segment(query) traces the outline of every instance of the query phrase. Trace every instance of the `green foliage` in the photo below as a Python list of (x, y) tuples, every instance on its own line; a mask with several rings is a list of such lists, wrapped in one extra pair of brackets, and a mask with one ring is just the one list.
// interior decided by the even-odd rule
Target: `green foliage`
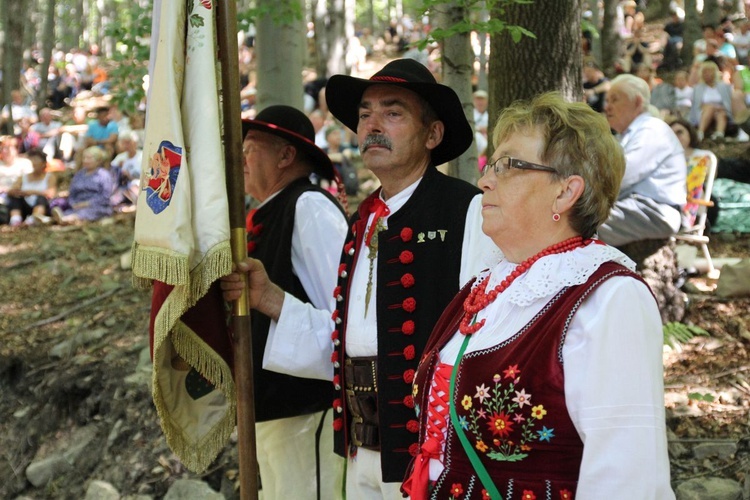
[(269, 15), (272, 22), (277, 25), (287, 25), (303, 18), (304, 14), (302, 1), (294, 0), (285, 0), (274, 3), (269, 1), (261, 2), (256, 2), (256, 6), (241, 12), (237, 12), (238, 28), (247, 31), (250, 25), (257, 25), (259, 20)]
[(664, 344), (674, 348), (678, 345), (689, 341), (696, 336), (710, 336), (709, 332), (700, 327), (692, 325), (688, 325), (678, 322), (670, 322), (663, 325), (663, 340)]
[(113, 56), (112, 66), (108, 71), (111, 84), (110, 89), (114, 101), (125, 113), (132, 114), (145, 97), (145, 92), (143, 88), (143, 79), (147, 75), (150, 46), (147, 40), (151, 30), (151, 8), (140, 7), (137, 1), (129, 4), (127, 9), (121, 9), (119, 17), (105, 27), (105, 34), (117, 41), (116, 49)]
[[(430, 44), (438, 42), (457, 34), (464, 34), (476, 31), (480, 33), (497, 34), (507, 31), (514, 43), (518, 43), (524, 35), (536, 39), (535, 34), (523, 27), (506, 23), (502, 18), (507, 7), (513, 5), (527, 5), (532, 4), (534, 0), (460, 0), (449, 4), (443, 0), (424, 0), (420, 8), (421, 13), (433, 12), (449, 5), (452, 9), (463, 8), (467, 16), (463, 19), (450, 27), (433, 28), (426, 38), (417, 42), (417, 47), (421, 50)], [(487, 21), (477, 21), (478, 14), (485, 10), (491, 13), (492, 18)]]
[(703, 394), (695, 392), (688, 394), (688, 398), (691, 400), (707, 402), (711, 402), (715, 401), (715, 400), (714, 396), (708, 393)]

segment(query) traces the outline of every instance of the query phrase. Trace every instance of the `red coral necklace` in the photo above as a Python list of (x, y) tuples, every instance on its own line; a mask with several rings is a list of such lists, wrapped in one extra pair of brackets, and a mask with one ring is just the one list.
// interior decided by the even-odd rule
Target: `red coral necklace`
[(464, 314), (459, 326), (459, 331), (465, 335), (471, 335), (480, 329), (485, 323), (485, 319), (475, 323), (477, 313), (486, 307), (496, 299), (498, 295), (507, 289), (513, 282), (517, 278), (524, 273), (539, 259), (545, 256), (562, 253), (587, 245), (594, 240), (584, 240), (580, 235), (549, 246), (518, 265), (503, 281), (487, 293), (486, 289), (489, 275), (484, 280), (484, 287), (481, 282), (476, 285), (465, 300), (463, 305)]

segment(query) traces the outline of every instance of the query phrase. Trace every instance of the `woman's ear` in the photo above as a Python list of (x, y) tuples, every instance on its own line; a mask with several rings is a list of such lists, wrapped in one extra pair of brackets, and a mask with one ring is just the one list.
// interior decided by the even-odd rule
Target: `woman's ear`
[(582, 176), (576, 175), (572, 175), (561, 181), (561, 188), (555, 201), (555, 211), (558, 213), (562, 213), (571, 209), (582, 195), (585, 188), (585, 182)]

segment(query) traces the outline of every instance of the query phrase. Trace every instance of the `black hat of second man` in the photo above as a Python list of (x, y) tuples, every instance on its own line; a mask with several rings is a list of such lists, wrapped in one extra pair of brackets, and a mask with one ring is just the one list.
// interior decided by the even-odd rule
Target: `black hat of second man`
[(251, 129), (278, 136), (288, 141), (309, 158), (315, 172), (325, 179), (334, 180), (334, 171), (332, 163), (327, 154), (315, 144), (315, 130), (310, 120), (304, 113), (293, 107), (285, 105), (272, 105), (259, 112), (254, 120), (242, 120), (242, 129), (243, 139)]

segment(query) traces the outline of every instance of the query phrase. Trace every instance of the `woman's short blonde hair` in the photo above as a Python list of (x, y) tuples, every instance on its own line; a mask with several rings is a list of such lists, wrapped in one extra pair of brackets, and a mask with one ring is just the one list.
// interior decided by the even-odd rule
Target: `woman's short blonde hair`
[(576, 174), (581, 176), (585, 183), (584, 191), (573, 207), (569, 220), (572, 228), (585, 239), (593, 236), (598, 228), (608, 217), (612, 206), (617, 199), (621, 182), (625, 169), (625, 161), (622, 149), (614, 137), (604, 116), (592, 110), (587, 104), (580, 102), (566, 102), (558, 92), (552, 92), (539, 95), (530, 101), (517, 101), (502, 112), (493, 131), (493, 144), (498, 145), (517, 133), (523, 134), (533, 130), (541, 131), (544, 145), (538, 155), (544, 163), (556, 169), (559, 174), (552, 174), (560, 180)]
[(87, 154), (93, 157), (96, 161), (99, 166), (105, 166), (104, 163), (107, 157), (107, 152), (103, 149), (97, 146), (88, 146), (82, 153), (82, 155)]
[(714, 74), (714, 83), (721, 81), (722, 76), (719, 67), (715, 62), (711, 61), (705, 61), (700, 64), (699, 78), (701, 83), (706, 83), (702, 73), (706, 69), (711, 69)]

